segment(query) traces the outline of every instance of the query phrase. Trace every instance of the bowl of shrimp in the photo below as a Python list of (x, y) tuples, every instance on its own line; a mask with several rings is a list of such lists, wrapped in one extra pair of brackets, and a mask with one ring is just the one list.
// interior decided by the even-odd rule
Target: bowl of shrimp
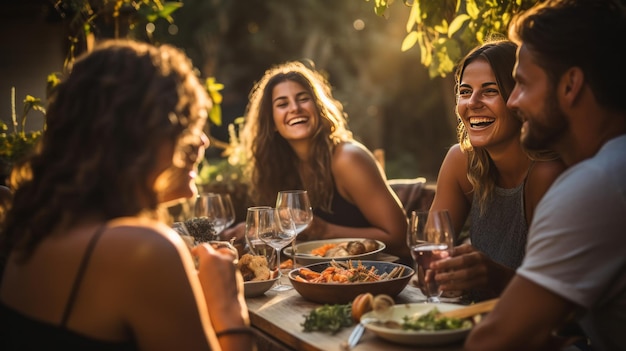
[(384, 294), (394, 297), (400, 293), (406, 286), (415, 272), (413, 268), (402, 264), (389, 262), (352, 260), (340, 261), (331, 260), (327, 262), (313, 264), (294, 269), (289, 272), (288, 277), (295, 290), (304, 298), (310, 301), (325, 304), (344, 304), (350, 302), (358, 295), (363, 293)]

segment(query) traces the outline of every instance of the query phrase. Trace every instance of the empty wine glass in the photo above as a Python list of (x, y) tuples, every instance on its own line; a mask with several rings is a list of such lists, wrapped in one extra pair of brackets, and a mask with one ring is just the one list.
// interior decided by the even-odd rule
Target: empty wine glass
[(236, 218), (235, 210), (231, 196), (227, 193), (223, 193), (222, 195), (221, 193), (222, 199), (222, 200), (226, 215), (226, 221), (225, 228), (228, 228), (235, 222)]
[(267, 252), (275, 250), (259, 238), (259, 231), (262, 226), (261, 222), (264, 220), (265, 211), (272, 209), (268, 206), (256, 206), (247, 208), (247, 212), (245, 226), (245, 237), (247, 249), (252, 255), (261, 255), (267, 257), (269, 265), (273, 264), (273, 259), (269, 261), (269, 257), (273, 258), (273, 253)]
[(431, 262), (449, 258), (453, 247), (453, 229), (451, 220), (447, 210), (435, 210), (431, 211), (423, 212), (412, 211), (407, 238), (407, 242), (412, 256), (415, 261), (418, 285), (420, 289), (430, 303), (439, 303), (442, 292), (439, 287), (439, 285), (434, 279), (436, 272), (430, 268)]
[(212, 240), (219, 240), (219, 234), (226, 228), (227, 220), (227, 214), (222, 199), (222, 195), (217, 193), (202, 193), (198, 195), (194, 212), (196, 218), (206, 219), (211, 224), (213, 232), (212, 235)]
[[(280, 191), (277, 196), (276, 204), (276, 208), (286, 208), (290, 211), (293, 224), (293, 230), (298, 234), (307, 228), (313, 219), (313, 213), (308, 194), (306, 190), (287, 190), (285, 191)], [(296, 265), (296, 254), (295, 239), (292, 247), (294, 268)]]
[(249, 207), (247, 210), (245, 226), (245, 231), (246, 251), (255, 256), (264, 256), (268, 263), (269, 269), (276, 272), (280, 272), (279, 268), (274, 266), (275, 260), (275, 249), (264, 242), (259, 236), (259, 231), (263, 226), (262, 221), (264, 221), (266, 211), (272, 208), (268, 206), (256, 206), (254, 207)]
[[(257, 219), (249, 224), (256, 227), (251, 231), (257, 234), (259, 239), (275, 249), (276, 257), (276, 267), (280, 267), (281, 260), (280, 255), (280, 251), (286, 246), (294, 240), (297, 234), (293, 228), (293, 224), (290, 212), (288, 208), (277, 209), (275, 208), (266, 208), (258, 210)], [(272, 290), (277, 291), (284, 291), (294, 288), (290, 285), (281, 284), (279, 280)]]

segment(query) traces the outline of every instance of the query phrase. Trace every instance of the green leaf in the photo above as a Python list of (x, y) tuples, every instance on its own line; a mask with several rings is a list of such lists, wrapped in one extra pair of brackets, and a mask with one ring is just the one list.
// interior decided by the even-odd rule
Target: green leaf
[(448, 32), (448, 24), (446, 20), (444, 18), (441, 22), (441, 24), (437, 25), (434, 26), (435, 31), (442, 34), (447, 34)]
[(170, 15), (183, 6), (183, 2), (166, 2), (163, 4), (163, 8), (160, 12), (160, 14), (164, 16), (168, 16)]
[(468, 15), (473, 19), (477, 19), (480, 14), (480, 11), (477, 5), (475, 0), (467, 0), (466, 5), (466, 10)]
[(414, 46), (418, 39), (418, 32), (416, 31), (410, 31), (404, 39), (401, 46), (401, 51), (404, 52), (408, 50)]
[(407, 33), (411, 32), (413, 25), (417, 23), (417, 24), (421, 23), (421, 15), (419, 6), (414, 2), (411, 8), (408, 21), (407, 20), (406, 29)]
[(418, 42), (420, 46), (420, 61), (425, 67), (429, 67), (432, 61), (432, 46), (431, 46), (429, 41), (424, 32), (419, 32), (418, 35)]
[(157, 18), (162, 18), (168, 21), (168, 23), (173, 23), (174, 21), (173, 17), (170, 15), (174, 12), (183, 6), (183, 4), (178, 2), (168, 2), (164, 3), (163, 8), (158, 11), (156, 15), (157, 15)]
[[(389, 4), (387, 0), (375, 0), (375, 9), (374, 7), (375, 12), (378, 16), (382, 16), (385, 14), (387, 7), (388, 9)], [(368, 1), (370, 0), (366, 0)]]
[(224, 84), (218, 83), (214, 77), (210, 77), (205, 80), (205, 87), (213, 103), (213, 107), (210, 112), (209, 116), (209, 120), (219, 127), (222, 123), (221, 114), (221, 105), (223, 97), (219, 92), (224, 88)]
[(216, 104), (212, 108), (209, 115), (209, 120), (215, 124), (216, 126), (220, 126), (222, 125), (222, 121), (221, 116), (222, 115), (221, 110), (221, 106)]
[(462, 14), (460, 15), (455, 17), (451, 23), (448, 29), (448, 37), (452, 37), (466, 22), (470, 20), (470, 16), (466, 14)]

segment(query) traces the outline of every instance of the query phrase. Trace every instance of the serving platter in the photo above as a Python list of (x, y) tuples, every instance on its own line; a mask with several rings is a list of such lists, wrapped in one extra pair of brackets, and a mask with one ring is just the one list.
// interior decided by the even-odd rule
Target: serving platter
[[(351, 241), (363, 241), (366, 239), (360, 238), (339, 238), (335, 239), (318, 240), (299, 243), (295, 245), (295, 249), (296, 255), (295, 259), (299, 265), (308, 265), (317, 263), (328, 262), (332, 260), (372, 260), (376, 255), (384, 250), (386, 246), (383, 242), (376, 240), (377, 245), (377, 249), (362, 254), (337, 257), (328, 257), (318, 256), (311, 254), (312, 251), (329, 244), (333, 244), (337, 245), (350, 242)], [(283, 250), (285, 255), (293, 259), (293, 247), (290, 245)]]
[[(395, 343), (416, 346), (431, 346), (442, 345), (460, 342), (465, 339), (471, 330), (471, 328), (448, 330), (431, 331), (417, 330), (405, 330), (385, 326), (389, 324), (374, 322), (365, 322), (364, 325), (366, 329), (372, 332), (381, 338)], [(446, 303), (412, 303), (393, 306), (391, 311), (387, 316), (386, 322), (396, 322), (391, 324), (397, 324), (401, 325), (405, 316), (412, 316), (416, 314), (425, 314), (436, 307), (439, 311), (444, 312), (465, 307), (466, 306)], [(362, 315), (361, 321), (372, 321), (377, 319), (375, 312), (368, 312)]]

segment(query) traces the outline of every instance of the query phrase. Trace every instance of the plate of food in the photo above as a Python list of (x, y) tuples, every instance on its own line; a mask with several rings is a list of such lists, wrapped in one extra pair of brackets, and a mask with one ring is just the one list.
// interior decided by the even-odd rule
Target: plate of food
[[(355, 238), (339, 238), (337, 239), (320, 240), (304, 242), (295, 245), (296, 261), (302, 265), (307, 265), (335, 260), (370, 260), (377, 254), (385, 249), (386, 245), (380, 241), (371, 239)], [(291, 246), (284, 249), (284, 254), (293, 259), (293, 247)]]
[(243, 277), (244, 281), (244, 293), (245, 297), (255, 297), (263, 295), (273, 286), (280, 277), (280, 270), (271, 270), (268, 266), (267, 258), (265, 256), (261, 256), (249, 254), (245, 254), (237, 261), (237, 266)]
[(406, 345), (421, 346), (431, 346), (458, 343), (465, 339), (474, 325), (474, 320), (443, 317), (437, 317), (437, 312), (444, 312), (465, 307), (461, 305), (446, 303), (412, 303), (392, 306), (391, 311), (386, 313), (386, 320), (379, 320), (375, 312), (371, 311), (362, 315), (361, 321), (367, 329), (379, 337), (392, 342)]
[(325, 304), (341, 304), (350, 302), (358, 295), (363, 293), (380, 294), (386, 294), (392, 297), (396, 296), (405, 288), (414, 272), (412, 268), (401, 264), (388, 262), (351, 260), (345, 261), (333, 261), (318, 263), (294, 269), (290, 271), (288, 276), (292, 285), (299, 294), (306, 299), (315, 302)]

